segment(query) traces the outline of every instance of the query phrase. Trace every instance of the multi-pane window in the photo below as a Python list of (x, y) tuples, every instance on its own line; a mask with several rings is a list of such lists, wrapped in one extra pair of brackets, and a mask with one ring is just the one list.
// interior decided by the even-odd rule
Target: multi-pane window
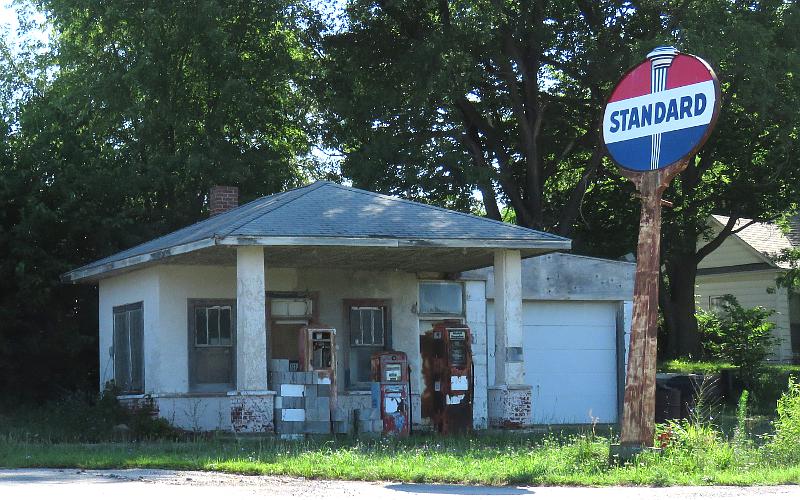
[(114, 377), (115, 384), (124, 393), (131, 394), (144, 393), (144, 357), (143, 334), (143, 302), (113, 308), (113, 335)]
[(232, 341), (231, 306), (211, 306), (207, 307), (195, 307), (195, 346), (228, 346), (232, 345)]
[(386, 350), (388, 345), (387, 306), (365, 305), (350, 305), (349, 310), (349, 334), (350, 338), (349, 373), (349, 382), (351, 386), (366, 385), (371, 379), (371, 372), (370, 359), (373, 354)]
[(438, 315), (443, 316), (447, 315), (460, 316), (463, 314), (463, 285), (459, 282), (421, 282), (419, 285), (419, 313), (423, 315)]
[(189, 304), (189, 345), (190, 351), (189, 376), (191, 389), (200, 392), (214, 392), (227, 391), (235, 385), (235, 304), (234, 300), (212, 299), (190, 299)]

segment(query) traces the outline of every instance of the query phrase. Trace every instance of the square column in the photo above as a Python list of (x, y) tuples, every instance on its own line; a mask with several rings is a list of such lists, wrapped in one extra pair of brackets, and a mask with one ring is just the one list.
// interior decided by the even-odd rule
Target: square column
[(236, 363), (236, 391), (267, 391), (267, 348), (266, 325), (265, 268), (263, 247), (255, 246), (237, 247), (237, 282)]
[(495, 357), (495, 385), (489, 388), (489, 400), (488, 405), (490, 425), (494, 427), (513, 428), (523, 427), (530, 423), (531, 411), (531, 387), (525, 384), (525, 370), (523, 354), (523, 337), (521, 267), (521, 256), (519, 250), (497, 250), (494, 257)]

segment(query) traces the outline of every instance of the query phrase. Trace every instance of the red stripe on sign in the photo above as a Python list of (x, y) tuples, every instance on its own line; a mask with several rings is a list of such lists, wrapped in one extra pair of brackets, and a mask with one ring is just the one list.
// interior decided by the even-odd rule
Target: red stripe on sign
[(707, 67), (701, 62), (697, 58), (682, 54), (678, 54), (668, 69), (666, 89), (672, 89), (700, 82), (711, 80), (712, 77)]
[(615, 89), (608, 102), (613, 102), (631, 98), (637, 97), (651, 93), (651, 66), (650, 61), (646, 61), (638, 66), (625, 76)]

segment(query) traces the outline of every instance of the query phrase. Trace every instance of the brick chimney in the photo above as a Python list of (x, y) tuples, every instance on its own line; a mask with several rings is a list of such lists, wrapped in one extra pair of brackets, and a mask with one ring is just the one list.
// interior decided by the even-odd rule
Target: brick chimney
[(210, 188), (209, 197), (209, 215), (213, 217), (214, 216), (222, 213), (234, 208), (238, 207), (238, 187), (226, 186), (214, 186)]

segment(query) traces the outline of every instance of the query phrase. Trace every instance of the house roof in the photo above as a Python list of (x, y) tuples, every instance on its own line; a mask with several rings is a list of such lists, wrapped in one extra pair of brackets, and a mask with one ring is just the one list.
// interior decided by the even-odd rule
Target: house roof
[(570, 239), (531, 229), (324, 181), (319, 181), (307, 186), (257, 199), (249, 203), (66, 273), (62, 278), (69, 282), (101, 277), (110, 272), (216, 246), (257, 245), (275, 247), (378, 247), (396, 248), (421, 247), (520, 249), (529, 255), (570, 248)]
[[(756, 222), (731, 235), (746, 245), (756, 252), (771, 265), (778, 267), (788, 268), (789, 264), (782, 262), (775, 262), (775, 256), (779, 254), (784, 250), (792, 248), (800, 243), (800, 217), (796, 216), (790, 218), (790, 230), (786, 234), (777, 224)], [(728, 223), (729, 217), (717, 215), (712, 215), (713, 219), (723, 227)], [(753, 221), (750, 219), (740, 218), (734, 226), (734, 231)]]

